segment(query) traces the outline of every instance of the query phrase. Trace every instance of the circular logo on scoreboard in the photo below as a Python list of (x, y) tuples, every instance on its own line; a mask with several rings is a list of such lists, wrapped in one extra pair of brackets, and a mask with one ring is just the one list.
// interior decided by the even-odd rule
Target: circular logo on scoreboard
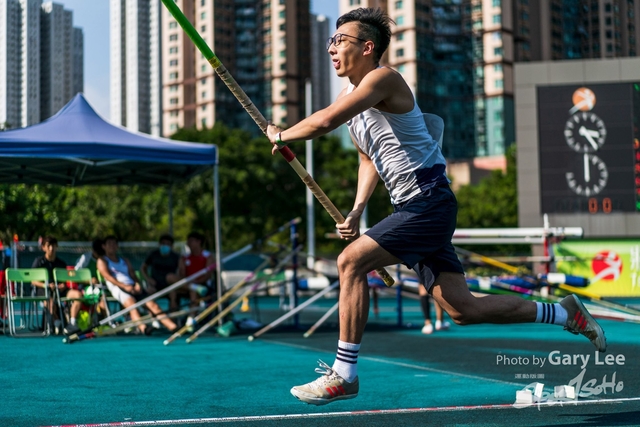
[(605, 280), (610, 281), (619, 279), (621, 274), (623, 265), (620, 257), (616, 252), (604, 250), (598, 253), (593, 259), (591, 264), (592, 270), (595, 275), (591, 280), (591, 284), (599, 280)]
[(570, 110), (570, 114), (573, 114), (578, 111), (582, 111), (584, 112), (589, 111), (593, 109), (596, 103), (596, 97), (594, 93), (591, 89), (585, 87), (581, 87), (574, 92), (572, 97), (572, 101), (574, 105)]

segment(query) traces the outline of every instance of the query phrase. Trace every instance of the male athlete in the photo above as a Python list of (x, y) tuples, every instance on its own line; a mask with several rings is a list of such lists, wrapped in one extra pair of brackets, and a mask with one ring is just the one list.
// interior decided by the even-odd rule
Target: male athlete
[[(348, 78), (350, 83), (333, 104), (285, 130), (273, 125), (268, 126), (268, 136), (273, 145), (272, 152), (290, 142), (316, 138), (346, 123), (360, 156), (357, 191), (354, 206), (344, 223), (336, 225), (342, 238), (352, 241), (337, 258), (341, 289), (339, 300), (340, 312), (340, 329), (336, 360), (331, 368), (322, 361), (316, 371), (323, 376), (307, 384), (293, 387), (290, 392), (297, 398), (310, 404), (321, 405), (338, 400), (354, 398), (358, 393), (357, 358), (369, 310), (368, 272), (385, 266), (403, 263), (416, 271), (427, 290), (457, 324), (538, 322), (559, 324), (572, 333), (585, 335), (601, 352), (606, 350), (605, 333), (574, 294), (555, 304), (543, 304), (512, 296), (488, 296), (477, 299), (469, 292), (462, 268), (451, 242), (456, 223), (457, 203), (445, 173), (445, 161), (437, 144), (428, 133), (420, 110), (411, 91), (400, 74), (390, 68), (380, 66), (379, 61), (390, 42), (390, 18), (379, 9), (361, 8), (341, 16), (337, 22), (337, 32), (327, 41), (327, 48), (338, 76)], [(360, 236), (359, 219), (380, 177), (390, 194), (395, 212)]]

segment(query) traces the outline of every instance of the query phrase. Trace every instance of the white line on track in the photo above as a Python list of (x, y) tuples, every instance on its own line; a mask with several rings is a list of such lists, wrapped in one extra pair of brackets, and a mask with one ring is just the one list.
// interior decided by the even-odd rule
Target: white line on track
[[(488, 378), (475, 375), (461, 373), (453, 371), (450, 371), (427, 367), (419, 365), (372, 357), (366, 356), (359, 356), (359, 360), (367, 360), (375, 362), (403, 367), (413, 369), (466, 378), (482, 381), (512, 385), (521, 387), (527, 385), (524, 383), (519, 383)], [(321, 350), (312, 347), (301, 345), (288, 343), (267, 339), (263, 340), (267, 342), (316, 352)]]
[[(482, 405), (448, 406), (442, 407), (409, 408), (351, 411), (304, 414), (295, 414), (228, 417), (146, 421), (131, 421), (104, 423), (80, 424), (56, 426), (49, 427), (104, 427), (149, 426), (226, 423), (233, 422), (240, 423), (266, 421), (304, 420), (315, 419), (352, 416), (391, 415), (436, 412), (451, 412), (508, 409), (515, 409), (514, 404), (486, 404)], [(571, 402), (547, 402), (532, 404), (531, 407), (558, 406), (569, 406), (622, 403), (634, 401), (640, 401), (640, 396), (631, 398), (625, 398), (582, 400)]]

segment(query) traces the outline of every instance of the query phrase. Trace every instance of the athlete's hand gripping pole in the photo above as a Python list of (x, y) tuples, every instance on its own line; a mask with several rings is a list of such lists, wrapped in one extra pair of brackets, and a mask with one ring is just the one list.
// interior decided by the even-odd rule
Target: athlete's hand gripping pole
[[(224, 66), (173, 0), (162, 0), (162, 2), (210, 64), (218, 75), (266, 136), (268, 122)], [(297, 159), (295, 154), (286, 146), (279, 149), (280, 154), (284, 157), (332, 218), (339, 224), (345, 221), (344, 217)], [(381, 268), (376, 271), (388, 287), (393, 286), (394, 280), (385, 269)]]

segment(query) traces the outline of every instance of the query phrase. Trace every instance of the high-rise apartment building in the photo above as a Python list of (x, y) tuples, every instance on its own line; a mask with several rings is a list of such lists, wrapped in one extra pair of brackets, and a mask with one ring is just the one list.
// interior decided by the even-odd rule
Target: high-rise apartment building
[(440, 115), (445, 121), (446, 130), (444, 135), (443, 152), (448, 158), (462, 158), (475, 156), (474, 105), (472, 79), (472, 63), (470, 59), (471, 43), (469, 32), (465, 32), (462, 23), (464, 13), (462, 0), (340, 0), (340, 14), (359, 7), (379, 7), (386, 11), (395, 24), (392, 28), (392, 36), (386, 53), (381, 60), (381, 64), (390, 66), (400, 72), (413, 92), (418, 104), (423, 112), (430, 112)]
[(152, 31), (157, 22), (152, 23), (151, 18), (159, 19), (158, 13), (153, 13), (151, 9), (160, 8), (160, 0), (110, 0), (110, 47), (111, 55), (110, 59), (111, 71), (110, 75), (111, 83), (111, 120), (132, 130), (151, 134), (152, 127), (151, 122), (152, 113), (151, 108), (152, 93), (157, 89), (151, 86), (152, 80), (157, 86), (161, 82), (157, 75), (152, 75), (151, 57), (153, 48), (158, 53), (159, 41), (151, 38), (152, 34), (157, 37), (158, 33)]
[(40, 114), (41, 121), (50, 117), (58, 111), (78, 92), (82, 92), (83, 88), (82, 80), (83, 44), (82, 30), (72, 26), (73, 18), (73, 11), (65, 10), (62, 5), (51, 2), (47, 2), (42, 5), (41, 28), (40, 83), (41, 87)]
[(331, 80), (332, 76), (335, 72), (332, 67), (330, 58), (325, 45), (327, 39), (330, 35), (331, 27), (328, 18), (322, 15), (311, 15), (311, 38), (309, 52), (311, 59), (312, 111), (314, 112), (324, 108), (331, 104), (333, 100), (331, 97)]
[[(308, 51), (310, 43), (309, 0), (177, 0), (177, 4), (256, 106), (269, 120), (284, 125), (294, 123), (304, 117), (304, 83), (310, 76), (310, 59)], [(258, 134), (259, 130), (205, 58), (198, 52), (170, 14), (164, 9), (161, 22), (162, 46), (161, 62), (163, 89), (163, 133), (168, 136), (183, 127), (210, 127), (219, 120), (231, 127), (239, 127)]]
[(446, 127), (443, 151), (447, 157), (455, 159), (503, 154), (515, 139), (514, 94), (514, 62), (549, 60), (637, 56), (636, 32), (640, 25), (640, 1), (636, 0), (340, 0), (340, 13), (359, 7), (382, 7), (396, 23), (388, 52), (381, 62), (401, 71), (423, 111), (439, 114), (444, 118)]
[(62, 5), (40, 0), (0, 0), (0, 126), (14, 128), (27, 126), (38, 123), (54, 114), (61, 108), (79, 91), (83, 91), (83, 35), (81, 29), (73, 27), (72, 12), (64, 9)]

